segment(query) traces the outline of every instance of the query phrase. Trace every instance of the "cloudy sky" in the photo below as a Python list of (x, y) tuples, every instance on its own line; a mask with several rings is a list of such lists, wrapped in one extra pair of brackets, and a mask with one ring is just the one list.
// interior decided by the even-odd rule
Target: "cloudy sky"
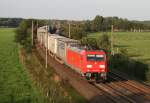
[(96, 15), (109, 16), (116, 16), (129, 19), (130, 20), (150, 20), (150, 0), (0, 0), (0, 17), (14, 17), (33, 18), (37, 18), (56, 19), (67, 19), (78, 20), (93, 19)]

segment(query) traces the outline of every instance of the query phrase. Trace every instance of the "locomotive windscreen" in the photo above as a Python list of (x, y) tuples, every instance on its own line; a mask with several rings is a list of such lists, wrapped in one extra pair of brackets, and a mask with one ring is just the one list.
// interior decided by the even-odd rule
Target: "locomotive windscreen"
[(103, 61), (104, 59), (104, 55), (96, 54), (88, 54), (87, 57), (87, 61)]

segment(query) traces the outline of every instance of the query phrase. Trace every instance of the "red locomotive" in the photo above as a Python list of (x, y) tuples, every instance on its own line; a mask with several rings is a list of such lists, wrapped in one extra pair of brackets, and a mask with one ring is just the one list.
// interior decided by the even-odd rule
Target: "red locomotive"
[(107, 60), (105, 52), (102, 50), (87, 50), (80, 46), (79, 45), (79, 41), (71, 39), (54, 34), (50, 34), (49, 32), (47, 40), (46, 41), (46, 35), (47, 35), (45, 31), (44, 27), (40, 27), (37, 32), (37, 36), (38, 42), (44, 46), (45, 46), (46, 42), (48, 39), (48, 49), (49, 53), (53, 55), (56, 58), (62, 61), (62, 63), (66, 64), (67, 65), (77, 72), (79, 73), (88, 80), (94, 80), (98, 81), (102, 79), (102, 80), (106, 80), (107, 78), (108, 67), (107, 66)]
[(81, 73), (83, 77), (84, 76), (87, 80), (91, 80), (93, 79), (97, 81), (97, 80), (101, 79), (106, 80), (107, 74), (107, 62), (105, 52), (101, 50), (102, 51), (96, 51), (86, 50), (80, 49), (76, 47), (69, 47), (71, 48), (67, 48), (67, 53), (66, 57), (67, 59), (66, 63), (74, 69), (79, 73)]

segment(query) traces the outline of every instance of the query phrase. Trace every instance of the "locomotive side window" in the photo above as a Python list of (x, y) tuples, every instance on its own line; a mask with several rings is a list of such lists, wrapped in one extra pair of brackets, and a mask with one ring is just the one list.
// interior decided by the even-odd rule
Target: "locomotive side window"
[(104, 59), (104, 55), (96, 55), (96, 60), (99, 61), (103, 61)]
[(87, 61), (103, 61), (104, 59), (104, 55), (95, 54), (93, 55), (88, 54), (87, 57)]
[(91, 54), (87, 55), (87, 60), (90, 61), (95, 61), (95, 55), (89, 55)]

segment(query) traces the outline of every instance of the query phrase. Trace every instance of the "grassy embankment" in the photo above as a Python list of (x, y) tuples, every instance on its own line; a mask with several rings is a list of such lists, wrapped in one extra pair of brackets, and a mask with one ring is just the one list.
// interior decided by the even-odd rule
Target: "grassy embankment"
[[(115, 54), (117, 51), (117, 47), (118, 49), (125, 48), (126, 48), (127, 51), (130, 58), (134, 60), (138, 61), (147, 65), (150, 65), (150, 32), (140, 32), (142, 33), (138, 32), (114, 32), (113, 35), (114, 40)], [(92, 33), (88, 35), (88, 37), (97, 38), (101, 35), (103, 34), (101, 33)], [(110, 32), (106, 33), (110, 36), (111, 34)], [(150, 72), (147, 75), (147, 76), (150, 75)], [(148, 77), (149, 79), (150, 81), (150, 76)], [(148, 70), (150, 71), (150, 69)]]
[(57, 103), (86, 103), (86, 100), (71, 87), (67, 82), (62, 80), (54, 71), (51, 67), (49, 67), (46, 69), (44, 64), (46, 63), (43, 60), (35, 50), (32, 54), (26, 54), (23, 50), (22, 53), (23, 57), (22, 58), (27, 68), (29, 75), (30, 73), (30, 78), (35, 82), (33, 83), (37, 85), (36, 86), (42, 90), (43, 94), (47, 99), (47, 102)]
[(18, 51), (18, 47), (16, 43), (14, 41), (14, 29), (6, 28), (0, 28), (0, 103), (44, 103), (45, 99), (44, 98), (38, 90), (32, 83), (29, 79), (26, 71), (19, 61)]
[[(40, 61), (40, 59), (34, 54), (27, 55), (27, 54), (20, 52), (19, 51), (18, 45), (14, 42), (14, 29), (2, 28), (0, 28), (0, 103), (47, 103), (51, 102), (60, 103), (85, 103), (85, 99), (78, 94), (72, 87), (68, 86), (65, 85), (63, 81), (60, 81), (59, 77), (55, 74), (51, 67), (50, 68), (46, 70)], [(18, 54), (23, 54), (20, 57), (21, 61), (24, 65), (22, 66), (19, 61), (19, 57)]]

